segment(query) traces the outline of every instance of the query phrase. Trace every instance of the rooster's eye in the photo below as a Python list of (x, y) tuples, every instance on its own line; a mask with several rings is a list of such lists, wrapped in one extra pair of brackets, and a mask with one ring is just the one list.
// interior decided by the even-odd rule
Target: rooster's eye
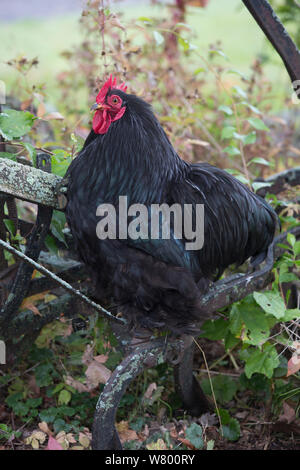
[(114, 97), (113, 99), (112, 97), (112, 102), (113, 104), (117, 104), (119, 102), (118, 98)]

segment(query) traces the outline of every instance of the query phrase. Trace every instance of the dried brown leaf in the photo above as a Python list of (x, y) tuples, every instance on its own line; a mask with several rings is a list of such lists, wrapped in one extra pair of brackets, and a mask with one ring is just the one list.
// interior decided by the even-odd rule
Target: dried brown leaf
[(98, 387), (99, 384), (105, 384), (109, 379), (111, 375), (111, 371), (105, 366), (103, 364), (99, 364), (97, 361), (93, 361), (88, 367), (85, 373), (85, 374), (87, 378), (87, 386), (88, 386), (90, 390), (94, 388)]
[(139, 437), (135, 431), (129, 428), (129, 425), (127, 421), (122, 421), (118, 423), (117, 423), (116, 427), (118, 431), (119, 436), (122, 443), (127, 441), (138, 440), (139, 440)]

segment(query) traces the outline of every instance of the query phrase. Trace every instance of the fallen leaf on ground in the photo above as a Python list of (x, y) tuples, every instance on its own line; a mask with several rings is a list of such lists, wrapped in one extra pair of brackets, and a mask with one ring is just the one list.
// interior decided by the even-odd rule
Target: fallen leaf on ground
[(60, 443), (54, 438), (50, 435), (49, 437), (48, 444), (46, 450), (64, 450)]
[(106, 355), (102, 354), (102, 355), (95, 356), (94, 359), (96, 361), (102, 364), (104, 364), (108, 359), (108, 355)]
[(289, 424), (295, 420), (296, 418), (296, 416), (294, 408), (291, 407), (288, 403), (284, 402), (283, 405), (283, 410), (281, 415), (279, 416), (278, 421), (281, 422), (285, 422)]
[(118, 432), (121, 443), (123, 443), (127, 441), (138, 440), (139, 438), (135, 430), (129, 429), (129, 425), (127, 421), (122, 421), (118, 423), (117, 422), (116, 428)]
[(153, 393), (157, 388), (157, 384), (155, 383), (151, 383), (148, 387), (145, 393), (144, 394), (144, 398), (151, 399)]
[(42, 444), (45, 442), (47, 435), (47, 434), (41, 431), (34, 431), (30, 436), (25, 439), (25, 444), (30, 445), (31, 445), (33, 449), (39, 449), (40, 444)]
[(76, 390), (81, 393), (85, 392), (89, 392), (89, 388), (86, 385), (79, 381), (75, 379), (70, 376), (65, 376), (64, 379), (66, 384), (72, 386)]
[(190, 441), (184, 438), (177, 438), (178, 442), (179, 441), (185, 445), (190, 449), (192, 450), (196, 450), (196, 449), (190, 442)]
[(167, 450), (167, 447), (165, 442), (161, 438), (156, 441), (146, 445), (146, 448), (149, 450)]
[(99, 384), (106, 384), (106, 383), (109, 379), (112, 373), (111, 372), (107, 367), (102, 364), (98, 363), (97, 361), (93, 361), (88, 367), (86, 371), (85, 370), (85, 374), (87, 378), (87, 387), (91, 390), (94, 388), (98, 387)]
[(84, 448), (88, 448), (90, 445), (91, 441), (87, 435), (81, 432), (79, 434), (79, 442)]
[(53, 434), (52, 433), (49, 428), (47, 423), (43, 421), (38, 424), (40, 430), (49, 435)]

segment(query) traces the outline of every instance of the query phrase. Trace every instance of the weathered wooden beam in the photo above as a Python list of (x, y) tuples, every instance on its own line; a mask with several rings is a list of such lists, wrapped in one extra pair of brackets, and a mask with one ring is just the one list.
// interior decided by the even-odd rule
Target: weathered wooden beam
[(59, 176), (45, 172), (41, 170), (18, 163), (8, 159), (0, 158), (0, 192), (8, 194), (20, 199), (54, 208), (54, 209), (63, 210), (66, 204), (66, 197), (59, 191), (59, 187), (62, 183), (62, 178)]

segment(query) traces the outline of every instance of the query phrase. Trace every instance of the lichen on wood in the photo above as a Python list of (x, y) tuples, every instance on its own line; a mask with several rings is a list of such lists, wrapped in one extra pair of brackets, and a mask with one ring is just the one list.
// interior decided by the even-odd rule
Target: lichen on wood
[(62, 182), (62, 177), (25, 165), (2, 158), (0, 160), (0, 191), (18, 198), (57, 209), (59, 210), (63, 210), (65, 206), (65, 197), (57, 189)]

